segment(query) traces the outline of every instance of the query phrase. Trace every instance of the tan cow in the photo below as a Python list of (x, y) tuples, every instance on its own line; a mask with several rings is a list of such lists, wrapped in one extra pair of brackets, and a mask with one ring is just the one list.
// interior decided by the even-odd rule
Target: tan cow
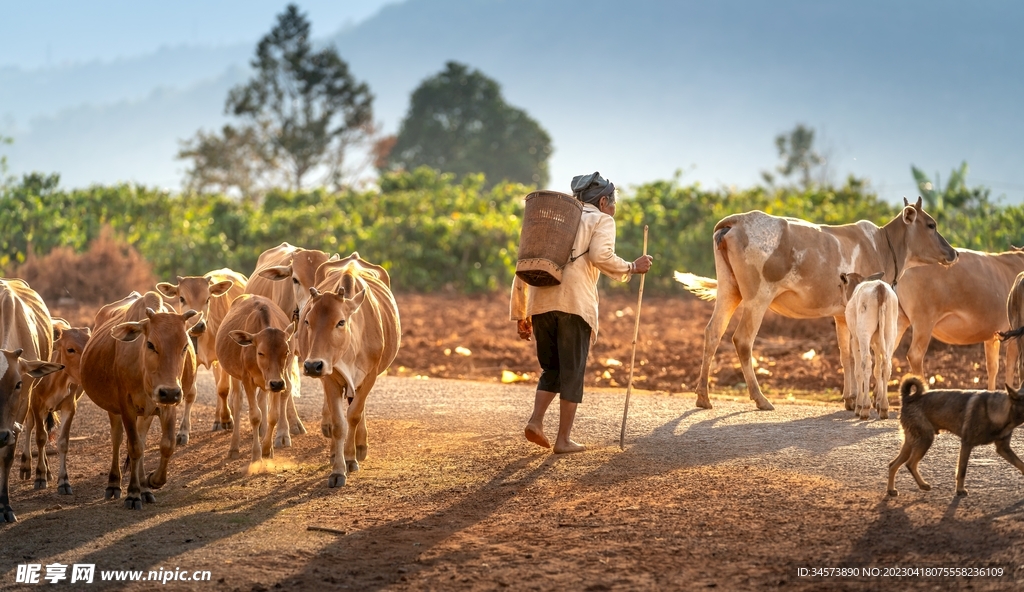
[(869, 419), (871, 404), (870, 384), (873, 365), (875, 384), (875, 405), (880, 419), (888, 419), (888, 406), (887, 389), (892, 370), (892, 356), (898, 342), (896, 338), (899, 309), (897, 295), (890, 285), (880, 279), (881, 273), (865, 279), (855, 273), (842, 273), (840, 277), (847, 302), (845, 316), (851, 335), (852, 370), (856, 395), (855, 413), (863, 420)]
[[(161, 294), (172, 302), (176, 311), (180, 313), (191, 309), (202, 313), (202, 321), (196, 324), (192, 331), (198, 364), (211, 370), (215, 378), (217, 394), (215, 420), (213, 424), (213, 431), (232, 429), (232, 410), (228, 402), (229, 394), (233, 388), (238, 393), (239, 385), (217, 365), (216, 342), (217, 332), (233, 301), (243, 294), (248, 280), (244, 275), (227, 268), (222, 268), (200, 276), (177, 277), (177, 283), (159, 282), (156, 287)], [(177, 445), (184, 445), (188, 443), (190, 433), (191, 411), (194, 400), (186, 398), (181, 421), (177, 436)]]
[[(359, 470), (358, 461), (364, 460), (368, 452), (366, 422), (364, 412), (367, 395), (375, 383), (377, 376), (386, 370), (395, 358), (400, 344), (401, 328), (397, 306), (390, 289), (390, 278), (384, 269), (360, 259), (357, 252), (344, 259), (323, 264), (317, 272), (317, 287), (311, 291), (311, 298), (303, 310), (296, 339), (306, 375), (320, 378), (325, 391), (325, 406), (330, 412), (330, 421), (325, 420), (325, 432), (330, 425), (333, 464), (328, 487), (345, 485), (348, 472)], [(347, 414), (343, 411), (343, 402), (347, 398), (349, 402)]]
[[(129, 474), (129, 486), (124, 504), (127, 509), (141, 509), (143, 502), (156, 502), (150, 489), (158, 489), (166, 483), (168, 462), (175, 448), (174, 426), (177, 406), (188, 391), (195, 389), (196, 359), (189, 332), (202, 315), (194, 311), (177, 314), (166, 307), (158, 293), (149, 292), (133, 301), (125, 299), (104, 324), (96, 328), (83, 354), (81, 374), (82, 384), (88, 396), (102, 409), (107, 411), (111, 426), (112, 458), (105, 498), (119, 498), (121, 493), (121, 470), (119, 452), (122, 436), (126, 436)], [(143, 456), (146, 434), (154, 415), (160, 418), (162, 433), (160, 447), (161, 459), (157, 470), (143, 478)]]
[(997, 333), (1000, 340), (1009, 340), (1007, 347), (1007, 363), (1006, 384), (1013, 386), (1018, 384), (1024, 377), (1024, 350), (1019, 341), (1024, 332), (1024, 272), (1020, 272), (1016, 277), (1012, 285), (1006, 301), (1007, 318), (1009, 325), (1009, 330)]
[[(758, 211), (728, 216), (715, 225), (713, 239), (717, 280), (677, 272), (676, 277), (688, 290), (707, 300), (716, 299), (715, 308), (706, 330), (701, 370), (696, 389), (698, 407), (712, 408), (708, 395), (710, 371), (719, 344), (734, 313), (739, 310), (740, 316), (733, 338), (750, 397), (763, 410), (774, 409), (762, 393), (753, 369), (752, 346), (766, 311), (770, 309), (789, 318), (815, 318), (831, 316), (835, 319), (842, 366), (851, 368), (850, 339), (842, 296), (836, 288), (836, 277), (843, 272), (855, 272), (867, 276), (882, 271), (886, 282), (893, 282), (909, 267), (931, 263), (953, 264), (958, 254), (937, 231), (934, 219), (923, 210), (920, 197), (914, 205), (907, 203), (900, 214), (881, 228), (868, 221), (835, 226), (820, 225), (796, 219), (777, 217)], [(854, 409), (852, 373), (845, 372), (843, 396), (848, 410)]]
[[(217, 355), (225, 371), (241, 383), (247, 397), (252, 435), (251, 462), (256, 463), (263, 457), (273, 458), (274, 432), (282, 406), (281, 399), (288, 390), (288, 369), (292, 367), (294, 358), (290, 344), (296, 326), (274, 302), (262, 296), (247, 294), (237, 299), (221, 324), (216, 341)], [(240, 422), (235, 422), (229, 454), (230, 458), (239, 458)], [(268, 393), (274, 400), (268, 403)], [(265, 431), (261, 449), (260, 439)], [(264, 424), (264, 413), (268, 416)]]
[[(951, 345), (965, 345), (984, 343), (989, 391), (997, 388), (1000, 343), (996, 335), (996, 331), (1006, 331), (1009, 327), (1005, 312), (1007, 299), (1015, 278), (1024, 268), (1024, 252), (1016, 250), (1000, 253), (987, 253), (958, 248), (958, 264), (948, 268), (937, 265), (928, 265), (907, 270), (896, 286), (901, 310), (899, 321), (898, 339), (909, 326), (913, 329), (911, 344), (907, 355), (911, 373), (925, 377), (924, 359), (932, 336)], [(1008, 361), (1016, 356), (1016, 341), (1007, 344)], [(1012, 385), (1012, 364), (1007, 363), (1005, 383)]]
[(52, 373), (40, 379), (34, 390), (25, 424), (21, 463), (21, 479), (31, 479), (31, 436), (34, 428), (37, 457), (34, 486), (37, 490), (46, 488), (51, 475), (46, 461), (45, 446), (50, 432), (57, 423), (57, 411), (61, 411), (60, 420), (61, 431), (57, 443), (59, 456), (58, 493), (68, 495), (72, 493), (67, 470), (67, 455), (71, 427), (77, 408), (77, 404), (82, 394), (80, 373), (82, 353), (90, 338), (91, 329), (87, 327), (72, 327), (65, 319), (53, 318), (54, 343), (50, 361), (63, 366), (63, 371)]
[[(264, 251), (258, 259), (255, 271), (251, 275), (245, 293), (263, 296), (275, 302), (293, 321), (298, 319), (299, 312), (309, 299), (310, 289), (315, 286), (316, 270), (330, 258), (322, 251), (293, 246), (285, 242), (278, 246)], [(300, 377), (297, 359), (289, 374), (290, 391), (282, 400), (287, 412), (282, 414), (275, 443), (280, 447), (290, 447), (290, 434), (305, 434), (306, 430), (296, 412), (293, 398), (299, 397)]]
[(38, 379), (61, 369), (60, 365), (49, 361), (53, 345), (52, 321), (48, 310), (39, 295), (21, 279), (0, 279), (0, 510), (4, 522), (16, 522), (16, 516), (10, 504), (9, 491), (9, 474), (13, 464), (18, 435), (26, 416), (34, 387)]

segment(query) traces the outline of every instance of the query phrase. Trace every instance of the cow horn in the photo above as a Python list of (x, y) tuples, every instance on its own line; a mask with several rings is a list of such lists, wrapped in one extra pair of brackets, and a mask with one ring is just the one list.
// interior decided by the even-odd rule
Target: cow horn
[(183, 320), (187, 320), (191, 318), (197, 314), (199, 314), (198, 312), (192, 309), (189, 309), (189, 310), (183, 313), (182, 316)]
[(146, 307), (146, 311), (147, 317), (152, 318), (154, 317), (156, 313), (152, 308), (148, 307)]
[(312, 297), (316, 297), (320, 296), (320, 292), (314, 287), (310, 287), (310, 293)]

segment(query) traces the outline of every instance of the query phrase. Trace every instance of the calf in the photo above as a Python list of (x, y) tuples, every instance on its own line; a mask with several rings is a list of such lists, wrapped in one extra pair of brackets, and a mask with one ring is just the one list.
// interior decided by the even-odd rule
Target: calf
[(13, 464), (18, 435), (27, 414), (33, 390), (38, 379), (61, 369), (60, 365), (49, 361), (53, 345), (52, 321), (48, 310), (39, 295), (20, 279), (0, 279), (0, 515), (4, 522), (16, 522), (16, 516), (10, 504), (9, 489), (9, 473)]
[[(82, 384), (88, 396), (102, 409), (107, 411), (111, 425), (112, 458), (105, 497), (110, 500), (121, 496), (121, 473), (119, 451), (122, 436), (126, 436), (128, 453), (129, 485), (124, 505), (129, 509), (141, 509), (143, 502), (154, 503), (155, 498), (150, 490), (162, 487), (166, 481), (167, 466), (175, 447), (174, 428), (177, 405), (186, 393), (195, 389), (196, 358), (188, 332), (202, 317), (193, 310), (178, 314), (165, 307), (159, 294), (149, 292), (111, 313), (108, 321), (96, 329), (83, 353), (81, 374)], [(161, 459), (157, 470), (143, 478), (143, 457), (145, 436), (154, 415), (160, 418), (162, 437), (160, 447)]]
[[(367, 396), (378, 376), (387, 369), (396, 356), (400, 343), (401, 330), (398, 309), (390, 289), (390, 278), (384, 269), (360, 259), (357, 252), (347, 258), (322, 264), (317, 271), (317, 287), (311, 290), (311, 298), (302, 311), (296, 340), (306, 375), (320, 378), (324, 388), (325, 398), (324, 430), (332, 440), (332, 472), (328, 480), (329, 488), (345, 485), (348, 472), (357, 471), (368, 452), (366, 423), (364, 411)], [(347, 414), (342, 410), (345, 398), (349, 402)]]
[(847, 303), (845, 317), (851, 336), (852, 368), (856, 393), (855, 411), (862, 420), (868, 419), (871, 407), (870, 383), (873, 363), (875, 386), (875, 405), (880, 419), (888, 419), (887, 386), (892, 372), (892, 357), (897, 344), (896, 340), (898, 309), (897, 295), (889, 285), (880, 279), (881, 273), (865, 279), (857, 273), (840, 274)]
[[(217, 355), (224, 371), (241, 383), (247, 397), (252, 435), (251, 462), (258, 463), (262, 457), (273, 458), (274, 429), (279, 418), (284, 412), (283, 398), (289, 386), (287, 372), (294, 362), (290, 344), (295, 326), (274, 302), (261, 296), (246, 294), (237, 299), (221, 324), (216, 341)], [(234, 426), (229, 457), (238, 459), (240, 439), (239, 421)], [(264, 414), (268, 408), (267, 393), (272, 393), (269, 405), (268, 425), (263, 423)], [(264, 431), (265, 435), (261, 448), (260, 437)], [(235, 409), (240, 409), (240, 404), (236, 404)]]
[(67, 470), (67, 456), (71, 427), (77, 408), (78, 401), (83, 393), (80, 374), (82, 354), (92, 333), (89, 327), (74, 328), (64, 319), (54, 318), (53, 328), (54, 344), (51, 361), (64, 367), (63, 371), (50, 374), (42, 378), (37, 384), (30, 402), (30, 412), (25, 423), (24, 440), (22, 451), (21, 478), (31, 479), (31, 448), (30, 439), (34, 429), (37, 458), (34, 487), (38, 489), (46, 488), (51, 475), (47, 463), (45, 449), (48, 434), (58, 422), (56, 412), (61, 411), (60, 421), (61, 431), (57, 441), (59, 457), (58, 494), (70, 495), (72, 491)]
[[(244, 275), (226, 268), (222, 268), (200, 276), (177, 277), (176, 285), (165, 282), (158, 283), (156, 288), (164, 297), (169, 299), (178, 313), (191, 309), (202, 313), (202, 320), (195, 325), (192, 331), (198, 364), (211, 370), (216, 381), (217, 405), (213, 431), (232, 429), (232, 410), (227, 400), (232, 389), (237, 395), (239, 384), (220, 368), (216, 351), (216, 338), (221, 322), (228, 312), (234, 299), (243, 294), (248, 280)], [(185, 445), (189, 441), (191, 410), (194, 400), (186, 398), (182, 419), (177, 438), (177, 445)]]

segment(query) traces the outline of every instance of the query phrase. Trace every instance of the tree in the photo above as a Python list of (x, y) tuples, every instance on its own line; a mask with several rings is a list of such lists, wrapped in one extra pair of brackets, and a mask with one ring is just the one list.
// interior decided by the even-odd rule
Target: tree
[(185, 143), (178, 157), (194, 161), (187, 180), (205, 187), (229, 182), (245, 191), (238, 183), (251, 183), (253, 173), (266, 185), (283, 178), (292, 189), (301, 189), (310, 172), (321, 171), (325, 182), (339, 184), (345, 173), (345, 155), (349, 149), (373, 136), (372, 107), (373, 97), (367, 85), (356, 81), (335, 48), (329, 47), (314, 53), (309, 37), (311, 24), (293, 3), (277, 19), (277, 24), (260, 41), (251, 64), (256, 74), (250, 81), (230, 90), (224, 112), (242, 119), (243, 126), (224, 128), (223, 135), (198, 133), (194, 139)]
[[(806, 127), (802, 124), (798, 124), (789, 134), (780, 134), (774, 139), (782, 163), (777, 167), (777, 171), (787, 178), (797, 171), (801, 172), (801, 183), (805, 189), (810, 188), (812, 184), (811, 172), (813, 168), (826, 164), (825, 158), (813, 149), (815, 129)], [(770, 184), (774, 178), (768, 173), (761, 173)]]
[[(0, 189), (2, 189), (12, 182), (13, 178), (8, 177), (8, 163), (6, 154), (2, 154), (0, 157)], [(0, 135), (0, 145), (6, 144), (8, 145), (13, 144), (13, 138)]]
[(548, 160), (552, 152), (551, 139), (547, 132), (524, 111), (507, 104), (503, 98), (499, 84), (482, 73), (457, 62), (448, 62), (444, 71), (424, 81), (413, 93), (409, 110), (402, 123), (396, 140), (388, 155), (377, 162), (387, 168), (412, 170), (423, 165), (461, 176), (483, 172), (490, 185), (501, 180), (544, 186), (549, 182)]
[(928, 211), (933, 214), (941, 212), (948, 208), (962, 210), (977, 207), (989, 203), (990, 190), (982, 186), (968, 188), (966, 184), (966, 178), (968, 171), (968, 165), (965, 160), (958, 169), (953, 169), (945, 186), (942, 187), (937, 172), (934, 184), (923, 171), (912, 165), (911, 171)]

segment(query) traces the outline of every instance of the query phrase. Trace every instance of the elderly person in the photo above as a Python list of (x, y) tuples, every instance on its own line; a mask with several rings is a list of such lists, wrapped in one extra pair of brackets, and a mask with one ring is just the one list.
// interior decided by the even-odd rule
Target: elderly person
[(543, 447), (552, 447), (543, 430), (544, 414), (556, 395), (560, 395), (559, 424), (553, 450), (556, 454), (585, 451), (585, 446), (574, 442), (570, 437), (578, 404), (582, 401), (585, 370), (590, 347), (596, 341), (598, 332), (598, 300), (597, 283), (601, 272), (620, 281), (628, 281), (633, 274), (644, 274), (651, 268), (652, 256), (644, 255), (630, 263), (615, 254), (616, 227), (614, 217), (616, 210), (615, 185), (596, 173), (574, 177), (572, 184), (573, 195), (585, 204), (572, 251), (577, 255), (565, 265), (560, 285), (539, 287), (526, 284), (518, 277), (514, 280), (511, 298), (511, 320), (517, 321), (519, 336), (527, 341), (535, 333), (538, 359), (542, 370), (536, 393), (533, 412), (525, 428), (525, 439)]

